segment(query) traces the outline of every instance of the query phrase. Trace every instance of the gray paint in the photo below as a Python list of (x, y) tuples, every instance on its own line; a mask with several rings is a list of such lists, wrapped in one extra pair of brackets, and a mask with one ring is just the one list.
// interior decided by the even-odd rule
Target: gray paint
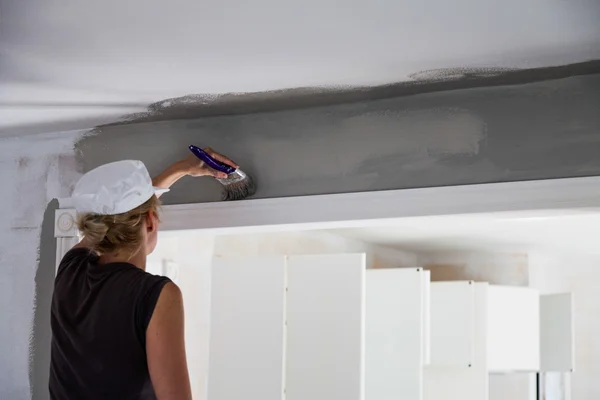
[(54, 219), (55, 211), (58, 207), (58, 200), (52, 200), (46, 209), (41, 232), (41, 237), (39, 263), (36, 273), (35, 282), (35, 306), (33, 326), (33, 332), (30, 340), (30, 378), (32, 399), (40, 400), (49, 398), (48, 387), (49, 376), (51, 335), (50, 328), (50, 312), (55, 270), (56, 247), (54, 237)]
[[(256, 198), (264, 198), (507, 181), (597, 175), (600, 171), (600, 74), (519, 85), (459, 90), (306, 109), (103, 127), (97, 135), (83, 139), (78, 145), (82, 167), (86, 171), (102, 163), (125, 158), (143, 159), (152, 173), (157, 173), (172, 161), (187, 154), (187, 144), (209, 145), (233, 158), (248, 172), (255, 176), (259, 187)], [(218, 184), (210, 179), (186, 178), (164, 198), (166, 204), (212, 201), (219, 200)]]

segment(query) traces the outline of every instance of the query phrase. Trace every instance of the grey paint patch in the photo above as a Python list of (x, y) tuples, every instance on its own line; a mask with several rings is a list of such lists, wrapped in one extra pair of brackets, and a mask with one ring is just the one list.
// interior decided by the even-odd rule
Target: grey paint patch
[(585, 62), (549, 67), (525, 69), (499, 68), (451, 68), (422, 71), (410, 76), (413, 80), (378, 86), (366, 87), (335, 87), (301, 88), (252, 93), (198, 94), (163, 100), (150, 105), (147, 111), (123, 116), (119, 121), (106, 125), (115, 125), (173, 120), (178, 119), (190, 119), (214, 116), (256, 113), (346, 104), (445, 91), (474, 88), (523, 84), (583, 75), (600, 73), (600, 59)]
[(40, 238), (39, 262), (35, 277), (35, 305), (32, 335), (30, 339), (30, 351), (29, 349), (31, 398), (35, 400), (44, 400), (49, 399), (48, 383), (49, 379), (51, 335), (50, 326), (50, 315), (52, 295), (54, 286), (54, 279), (56, 251), (54, 236), (54, 217), (55, 211), (58, 207), (58, 200), (52, 200), (47, 207), (44, 215)]
[[(127, 158), (142, 159), (152, 173), (157, 173), (177, 158), (186, 156), (188, 144), (210, 146), (230, 156), (258, 180), (257, 198), (261, 198), (452, 185), (594, 175), (600, 175), (600, 84), (600, 74), (520, 85), (449, 91), (323, 107), (196, 119), (101, 127), (96, 136), (88, 137), (78, 143), (83, 169), (88, 170), (106, 162)], [(166, 204), (212, 201), (219, 201), (219, 184), (209, 178), (186, 178), (164, 197)]]

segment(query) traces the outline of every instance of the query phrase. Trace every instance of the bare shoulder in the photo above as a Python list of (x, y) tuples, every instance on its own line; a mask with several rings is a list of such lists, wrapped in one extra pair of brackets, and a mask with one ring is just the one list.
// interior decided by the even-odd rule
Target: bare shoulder
[(182, 294), (180, 288), (176, 284), (172, 282), (167, 282), (164, 286), (160, 294), (157, 306), (161, 304), (161, 302), (164, 304), (183, 303), (183, 299)]
[(151, 319), (149, 328), (151, 329), (162, 321), (167, 321), (171, 322), (179, 317), (179, 314), (183, 315), (183, 297), (180, 289), (174, 282), (169, 282), (164, 285), (161, 291)]

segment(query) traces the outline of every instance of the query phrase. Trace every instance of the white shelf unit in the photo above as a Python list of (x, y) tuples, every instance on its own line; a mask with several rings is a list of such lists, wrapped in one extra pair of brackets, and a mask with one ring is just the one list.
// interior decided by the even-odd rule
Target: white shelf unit
[[(233, 400), (255, 398), (270, 400), (325, 400), (341, 398), (351, 400), (434, 399), (487, 400), (489, 396), (489, 374), (495, 372), (540, 370), (540, 359), (556, 370), (572, 367), (572, 323), (564, 327), (563, 322), (571, 319), (571, 296), (540, 297), (536, 289), (498, 286), (473, 281), (431, 282), (429, 273), (421, 268), (384, 269), (365, 269), (365, 254), (275, 256), (215, 259), (212, 272), (211, 329), (208, 386), (208, 400)], [(540, 334), (547, 329), (553, 329), (553, 334)]]

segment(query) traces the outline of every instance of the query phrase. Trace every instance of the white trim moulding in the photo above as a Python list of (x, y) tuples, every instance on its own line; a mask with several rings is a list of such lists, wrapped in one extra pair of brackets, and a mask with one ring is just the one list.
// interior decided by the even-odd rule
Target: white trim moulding
[(395, 219), (412, 217), (445, 216), (484, 213), (498, 213), (498, 218), (518, 218), (520, 212), (527, 212), (527, 216), (551, 217), (600, 211), (600, 177), (558, 179), (426, 188), (310, 196), (177, 205), (163, 207), (161, 230), (209, 230), (214, 233), (237, 233), (265, 231), (343, 228), (393, 224)]

